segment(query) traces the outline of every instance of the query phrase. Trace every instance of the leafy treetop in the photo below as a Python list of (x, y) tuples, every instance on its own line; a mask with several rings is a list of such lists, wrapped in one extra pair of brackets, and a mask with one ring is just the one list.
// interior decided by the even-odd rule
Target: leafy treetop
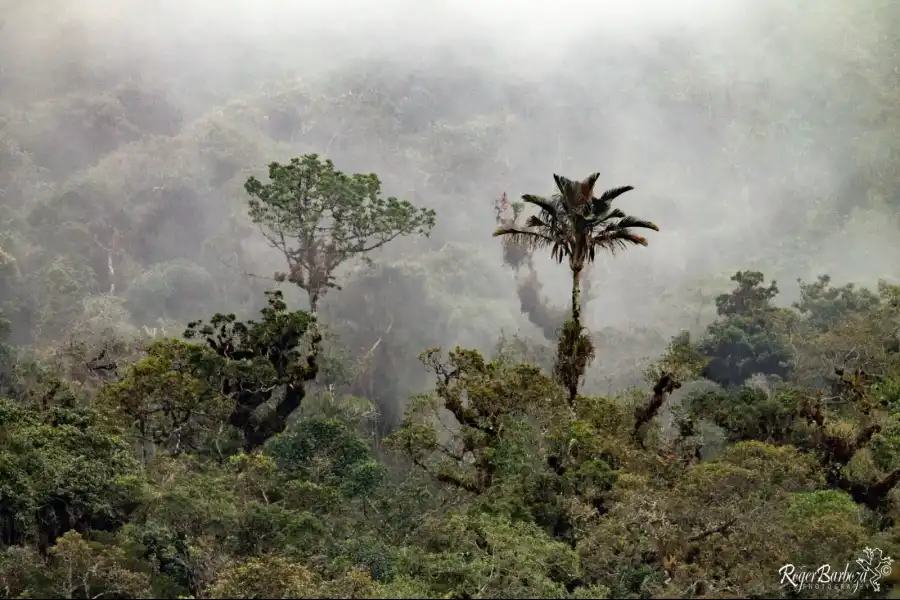
[[(232, 425), (242, 432), (248, 451), (258, 447), (285, 429), (289, 417), (300, 405), (306, 393), (304, 384), (315, 379), (318, 369), (317, 354), (303, 345), (309, 336), (309, 345), (314, 348), (319, 342), (319, 334), (314, 332), (307, 336), (313, 319), (303, 311), (288, 312), (280, 291), (267, 292), (269, 305), (262, 310), (262, 321), (239, 322), (234, 315), (216, 314), (208, 324), (192, 321), (183, 335), (187, 338), (203, 337), (217, 359), (207, 362), (209, 376), (217, 381), (221, 392), (235, 401), (229, 420)], [(272, 399), (277, 390), (284, 390), (275, 407), (262, 418), (257, 413), (257, 409)]]
[(289, 272), (275, 277), (289, 280), (308, 292), (312, 311), (316, 310), (317, 301), (327, 289), (336, 287), (334, 273), (338, 266), (356, 255), (366, 260), (365, 254), (382, 246), (402, 235), (419, 234), (428, 235), (435, 222), (435, 210), (415, 207), (407, 201), (381, 195), (381, 182), (376, 174), (346, 174), (337, 170), (330, 159), (322, 160), (315, 154), (308, 154), (285, 165), (274, 162), (269, 165), (269, 183), (264, 184), (254, 177), (248, 179), (244, 187), (250, 196), (250, 217), (260, 226), (268, 242), (283, 253), (288, 262)]

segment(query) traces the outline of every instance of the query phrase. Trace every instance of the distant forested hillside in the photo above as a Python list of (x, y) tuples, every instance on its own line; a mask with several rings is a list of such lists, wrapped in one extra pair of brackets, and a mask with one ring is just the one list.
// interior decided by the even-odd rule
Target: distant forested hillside
[[(333, 42), (291, 30), (295, 13), (235, 3), (234, 14), (133, 2), (132, 10), (0, 0), (0, 598), (434, 598), (891, 597), (900, 552), (900, 297), (900, 2), (747, 2), (716, 27), (571, 37), (554, 58), (531, 64), (515, 52), (541, 54), (540, 42), (510, 29), (477, 43), (374, 42), (376, 31)], [(848, 564), (859, 586), (796, 585), (778, 569), (790, 564), (795, 574)]]

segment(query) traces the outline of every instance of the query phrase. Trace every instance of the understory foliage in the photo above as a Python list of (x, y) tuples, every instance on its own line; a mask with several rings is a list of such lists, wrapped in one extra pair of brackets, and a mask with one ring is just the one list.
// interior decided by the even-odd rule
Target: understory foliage
[[(673, 42), (659, 55), (623, 54), (630, 76), (603, 103), (516, 82), (499, 83), (441, 57), (439, 66), (397, 75), (363, 62), (318, 84), (283, 79), (261, 87), (256, 65), (236, 64), (235, 90), (204, 83), (120, 76), (105, 59), (58, 57), (51, 77), (35, 81), (25, 32), (40, 30), (53, 11), (0, 0), (0, 89), (0, 465), (0, 598), (718, 598), (891, 597), (900, 573), (886, 559), (900, 554), (900, 287), (888, 279), (856, 285), (837, 272), (786, 285), (785, 263), (811, 264), (835, 237), (847, 237), (865, 216), (895, 214), (898, 195), (896, 91), (897, 3), (812, 3), (793, 21), (834, 33), (836, 42), (815, 89), (790, 88), (790, 96), (822, 101), (825, 118), (855, 89), (862, 132), (840, 136), (851, 185), (814, 214), (776, 214), (764, 252), (732, 243), (734, 266), (708, 277), (692, 299), (651, 281), (672, 263), (646, 274), (625, 259), (669, 252), (681, 234), (661, 200), (646, 193), (661, 227), (612, 206), (635, 197), (629, 184), (596, 194), (597, 173), (579, 181), (556, 174), (554, 195), (509, 203), (503, 186), (531, 188), (550, 178), (530, 171), (554, 160), (546, 148), (532, 146), (532, 128), (574, 133), (554, 150), (560, 162), (594, 151), (592, 130), (618, 132), (616, 111), (658, 93), (672, 107), (671, 122), (684, 154), (696, 152), (723, 178), (752, 183), (753, 171), (730, 171), (749, 147), (794, 162), (837, 138), (833, 130), (799, 115), (778, 95), (734, 90), (720, 97), (690, 50)], [(678, 303), (671, 331), (652, 321), (625, 332), (591, 302), (620, 298), (629, 312), (647, 304)], [(858, 586), (784, 586), (783, 568), (878, 569)], [(783, 50), (796, 29), (753, 23), (796, 73), (809, 66)], [(678, 211), (697, 230), (734, 216), (711, 203)], [(563, 281), (565, 305), (550, 304), (540, 250)], [(685, 157), (654, 157), (674, 190)], [(629, 343), (653, 358), (617, 363)], [(671, 67), (652, 89), (644, 83), (659, 61)], [(634, 385), (592, 385), (592, 377), (619, 376)], [(794, 145), (780, 154), (776, 135), (785, 129)], [(552, 101), (559, 116), (545, 121), (542, 104)], [(492, 226), (488, 199), (501, 196)]]

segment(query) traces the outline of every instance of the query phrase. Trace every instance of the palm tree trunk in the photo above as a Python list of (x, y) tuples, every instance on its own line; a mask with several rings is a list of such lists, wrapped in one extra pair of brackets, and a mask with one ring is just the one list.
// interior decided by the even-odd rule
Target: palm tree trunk
[(580, 280), (581, 268), (572, 267), (572, 329), (567, 338), (569, 347), (564, 350), (568, 356), (565, 360), (569, 363), (568, 374), (565, 383), (568, 393), (568, 399), (571, 406), (574, 406), (578, 392), (578, 385), (581, 375), (576, 366), (578, 361), (577, 352), (578, 341), (581, 331), (581, 315)]
[(572, 268), (572, 319), (576, 327), (576, 331), (580, 331), (581, 319), (581, 300), (580, 295), (581, 291), (580, 286), (580, 280), (581, 268)]
[(574, 406), (578, 394), (579, 384), (593, 355), (593, 347), (582, 331), (581, 316), (581, 279), (582, 265), (572, 265), (572, 310), (571, 319), (565, 323), (558, 348), (556, 371), (557, 376), (568, 392), (568, 398), (570, 405)]

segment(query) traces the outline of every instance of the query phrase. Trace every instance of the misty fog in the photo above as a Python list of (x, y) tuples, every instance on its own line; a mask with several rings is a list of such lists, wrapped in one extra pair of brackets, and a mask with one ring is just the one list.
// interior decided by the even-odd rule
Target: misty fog
[[(402, 239), (375, 258), (401, 262), (448, 247), (449, 260), (422, 268), (455, 270), (482, 290), (503, 319), (434, 332), (425, 311), (420, 326), (436, 344), (493, 347), (500, 329), (540, 340), (541, 335), (520, 309), (515, 273), (503, 264), (500, 244), (492, 238), (494, 201), (501, 195), (551, 194), (554, 172), (578, 179), (599, 170), (601, 188), (634, 185), (620, 206), (661, 226), (648, 246), (601, 258), (588, 273), (594, 286), (584, 315), (588, 329), (609, 332), (611, 343), (598, 343), (598, 382), (623, 361), (641, 361), (662, 350), (668, 338), (683, 328), (696, 329), (715, 315), (711, 304), (699, 315), (697, 303), (729, 288), (728, 277), (739, 269), (757, 269), (780, 282), (782, 304), (796, 296), (796, 281), (827, 273), (835, 279), (869, 285), (892, 276), (900, 251), (885, 173), (897, 168), (875, 139), (887, 112), (873, 89), (897, 87), (898, 73), (883, 37), (886, 27), (865, 8), (878, 2), (794, 1), (474, 2), (236, 0), (0, 2), (0, 134), (30, 156), (43, 184), (20, 193), (34, 198), (51, 197), (74, 185), (94, 184), (113, 204), (174, 182), (196, 196), (197, 226), (205, 232), (238, 231), (245, 254), (242, 270), (269, 276), (281, 264), (244, 215), (243, 179), (264, 173), (266, 164), (313, 151), (333, 159), (340, 170), (379, 173), (387, 192), (437, 210), (437, 227), (429, 240)], [(169, 126), (101, 142), (66, 120), (83, 97), (101, 96), (119, 85), (147, 91), (177, 110)], [(561, 307), (568, 301), (568, 273), (542, 257), (538, 264), (542, 293)], [(203, 160), (220, 149), (234, 164), (220, 175)], [(450, 309), (467, 301), (452, 281), (439, 291)], [(412, 291), (391, 308), (415, 316), (418, 299)], [(333, 310), (334, 316), (353, 313), (352, 285)], [(157, 243), (177, 258), (179, 237)], [(225, 257), (207, 253), (202, 264), (222, 266)]]
[(900, 0), (495, 0), (0, 0), (0, 598), (760, 598), (896, 596), (900, 577), (900, 138)]

